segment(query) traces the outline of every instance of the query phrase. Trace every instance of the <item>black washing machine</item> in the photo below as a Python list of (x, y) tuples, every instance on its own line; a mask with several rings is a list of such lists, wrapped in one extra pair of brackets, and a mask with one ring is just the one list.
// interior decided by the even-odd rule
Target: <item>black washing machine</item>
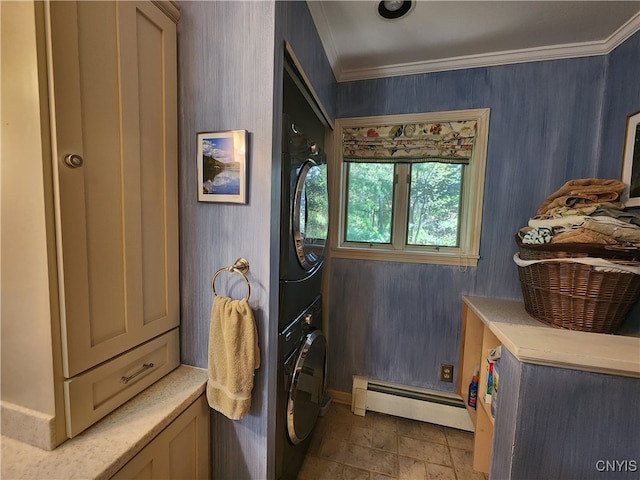
[(323, 405), (326, 368), (326, 339), (321, 330), (322, 316), (321, 297), (319, 294), (312, 304), (290, 324), (280, 331), (279, 339), (278, 392), (277, 407), (277, 439), (276, 480), (292, 480), (296, 478), (302, 464), (310, 442), (312, 432)]
[(278, 346), (278, 378), (276, 428), (276, 479), (295, 479), (304, 459), (314, 426), (323, 406), (329, 400), (324, 398), (326, 359), (326, 339), (321, 330), (322, 320), (321, 296), (324, 250), (327, 237), (329, 216), (327, 180), (327, 163), (323, 148), (326, 127), (309, 93), (292, 67), (285, 61), (284, 82), (282, 160), (282, 174), (279, 278), (280, 282), (278, 322), (279, 341)]
[(283, 161), (280, 266), (280, 328), (287, 324), (311, 303), (322, 287), (322, 271), (329, 216), (326, 158), (319, 143), (312, 140), (286, 114), (284, 124), (286, 140)]
[(312, 107), (312, 100), (305, 96), (303, 86), (288, 66), (284, 73), (284, 87), (282, 155), (280, 253), (279, 277), (280, 281), (280, 300), (279, 325), (281, 329), (299, 315), (301, 311), (309, 306), (317, 294), (321, 293), (324, 250), (328, 232), (329, 212), (327, 162), (324, 147), (325, 126)]

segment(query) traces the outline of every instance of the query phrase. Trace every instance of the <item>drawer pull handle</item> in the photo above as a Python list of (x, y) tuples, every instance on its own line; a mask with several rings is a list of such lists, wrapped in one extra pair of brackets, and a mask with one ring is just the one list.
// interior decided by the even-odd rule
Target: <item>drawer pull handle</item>
[(125, 384), (126, 384), (131, 380), (145, 371), (153, 367), (155, 363), (145, 363), (140, 370), (128, 376), (123, 376), (121, 377), (121, 381)]

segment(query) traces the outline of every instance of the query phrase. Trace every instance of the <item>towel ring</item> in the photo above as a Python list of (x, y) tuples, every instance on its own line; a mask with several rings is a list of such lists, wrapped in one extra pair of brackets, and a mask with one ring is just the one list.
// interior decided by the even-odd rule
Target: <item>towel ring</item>
[(221, 268), (215, 273), (212, 279), (212, 289), (214, 296), (218, 297), (218, 295), (215, 289), (215, 281), (219, 274), (225, 271), (238, 273), (244, 280), (247, 286), (247, 296), (243, 299), (248, 301), (250, 297), (251, 290), (250, 283), (245, 274), (249, 271), (249, 263), (246, 259), (242, 258), (238, 258), (235, 263), (231, 266)]

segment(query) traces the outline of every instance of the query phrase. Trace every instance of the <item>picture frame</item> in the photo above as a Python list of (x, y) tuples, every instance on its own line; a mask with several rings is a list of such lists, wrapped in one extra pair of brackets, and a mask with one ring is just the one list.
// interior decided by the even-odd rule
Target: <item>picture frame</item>
[(205, 132), (198, 132), (197, 137), (197, 177), (198, 201), (203, 202), (247, 204), (248, 132), (245, 130), (227, 130), (229, 131)]
[(627, 117), (625, 142), (624, 147), (622, 175), (622, 181), (627, 184), (629, 190), (625, 190), (625, 196), (624, 201), (625, 207), (640, 207), (640, 112), (637, 112)]

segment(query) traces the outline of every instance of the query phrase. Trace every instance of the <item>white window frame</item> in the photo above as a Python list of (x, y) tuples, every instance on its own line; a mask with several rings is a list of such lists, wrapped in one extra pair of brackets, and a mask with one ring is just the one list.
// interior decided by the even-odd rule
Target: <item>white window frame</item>
[[(331, 195), (330, 238), (330, 253), (332, 258), (340, 258), (400, 262), (422, 263), (476, 267), (479, 259), (480, 238), (490, 109), (478, 109), (396, 115), (345, 118), (337, 119), (331, 138), (333, 150), (330, 160)], [(419, 123), (432, 123), (477, 120), (477, 133), (472, 157), (469, 164), (465, 166), (461, 197), (461, 215), (458, 247), (445, 247), (400, 245), (396, 237), (394, 240), (393, 230), (407, 227), (399, 224), (406, 221), (406, 212), (397, 211), (393, 221), (391, 244), (372, 244), (345, 242), (345, 224), (347, 177), (348, 162), (343, 161), (342, 134), (343, 128), (375, 127), (381, 125)], [(399, 195), (409, 195), (400, 181), (401, 188), (396, 188), (394, 195), (394, 207)]]

